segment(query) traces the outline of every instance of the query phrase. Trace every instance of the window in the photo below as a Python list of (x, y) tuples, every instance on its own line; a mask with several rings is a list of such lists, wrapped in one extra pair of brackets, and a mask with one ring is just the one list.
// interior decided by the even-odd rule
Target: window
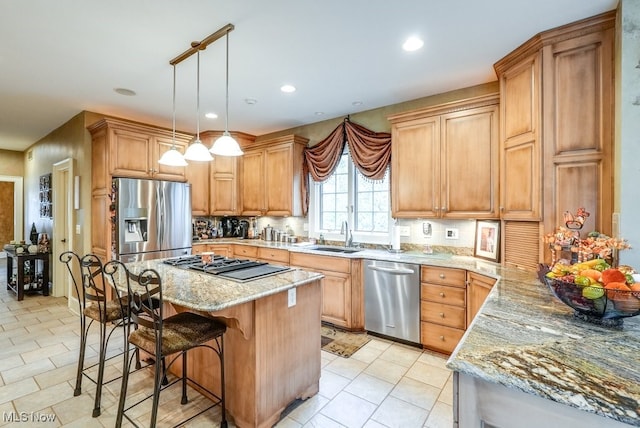
[(384, 180), (372, 181), (363, 176), (355, 167), (347, 151), (344, 152), (336, 169), (331, 177), (323, 183), (317, 183), (313, 188), (315, 194), (312, 200), (316, 203), (311, 208), (310, 212), (316, 219), (310, 219), (313, 226), (312, 236), (324, 235), (326, 239), (337, 240), (344, 239), (344, 235), (340, 235), (341, 228), (344, 221), (348, 222), (349, 228), (353, 233), (355, 242), (388, 243), (390, 224), (389, 175), (385, 176)]

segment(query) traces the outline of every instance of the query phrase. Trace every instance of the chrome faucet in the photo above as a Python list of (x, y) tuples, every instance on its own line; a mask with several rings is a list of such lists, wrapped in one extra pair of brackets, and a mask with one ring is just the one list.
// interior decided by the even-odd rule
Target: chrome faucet
[(345, 234), (345, 241), (344, 246), (347, 247), (351, 247), (353, 243), (353, 236), (350, 230), (349, 231), (349, 226), (347, 221), (343, 221), (341, 225), (341, 230), (340, 234)]

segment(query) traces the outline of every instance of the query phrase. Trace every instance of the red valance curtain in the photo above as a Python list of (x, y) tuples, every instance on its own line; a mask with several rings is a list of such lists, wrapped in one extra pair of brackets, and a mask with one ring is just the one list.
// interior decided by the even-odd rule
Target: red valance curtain
[(391, 158), (391, 134), (384, 132), (374, 132), (360, 125), (353, 123), (347, 118), (326, 138), (314, 146), (304, 150), (304, 160), (303, 169), (304, 173), (303, 198), (303, 214), (306, 215), (308, 210), (308, 176), (310, 175), (315, 182), (322, 182), (329, 178), (337, 166), (344, 149), (345, 144), (349, 145), (350, 155), (357, 169), (366, 177), (373, 180), (379, 180), (383, 179)]

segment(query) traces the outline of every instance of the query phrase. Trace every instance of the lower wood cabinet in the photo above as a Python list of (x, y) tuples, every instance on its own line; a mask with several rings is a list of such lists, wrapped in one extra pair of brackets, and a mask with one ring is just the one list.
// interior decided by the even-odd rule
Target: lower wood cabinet
[(290, 257), (290, 265), (319, 272), (325, 275), (322, 284), (322, 320), (340, 327), (353, 330), (362, 330), (364, 326), (364, 301), (362, 277), (362, 260), (338, 257), (324, 256), (291, 252)]
[(270, 263), (282, 265), (289, 265), (289, 250), (260, 247), (257, 247), (257, 259), (263, 261)]
[(423, 266), (421, 270), (421, 343), (426, 348), (443, 353), (450, 354), (455, 348), (487, 297), (496, 280), (490, 277), (460, 269), (447, 268), (428, 266)]
[(231, 257), (233, 254), (232, 245), (224, 244), (206, 244), (192, 244), (192, 254), (196, 255), (205, 252), (214, 252), (216, 255), (220, 255), (226, 257)]
[(258, 247), (253, 246), (241, 245), (233, 245), (233, 256), (236, 257), (241, 258), (256, 259), (258, 256)]
[(466, 326), (466, 270), (428, 266), (422, 266), (421, 271), (421, 341), (424, 347), (443, 353), (451, 353), (464, 333)]

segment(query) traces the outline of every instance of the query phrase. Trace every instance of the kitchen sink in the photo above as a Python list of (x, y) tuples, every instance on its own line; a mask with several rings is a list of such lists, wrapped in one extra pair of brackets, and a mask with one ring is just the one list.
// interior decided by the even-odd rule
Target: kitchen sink
[(336, 253), (349, 254), (356, 253), (362, 251), (362, 249), (357, 249), (344, 247), (328, 246), (310, 246), (312, 247), (307, 247), (307, 249), (318, 251), (331, 252)]

